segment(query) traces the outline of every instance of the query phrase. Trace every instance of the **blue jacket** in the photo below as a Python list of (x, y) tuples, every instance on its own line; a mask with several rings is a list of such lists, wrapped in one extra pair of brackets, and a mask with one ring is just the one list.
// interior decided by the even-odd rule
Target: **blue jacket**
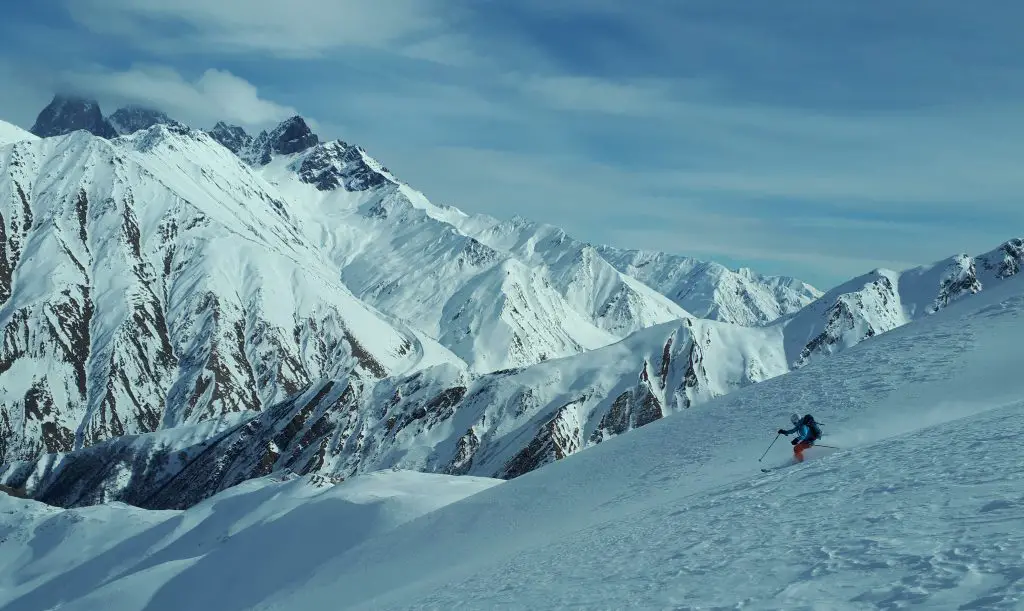
[(807, 419), (805, 418), (793, 428), (786, 431), (787, 436), (788, 434), (798, 433), (798, 441), (814, 442), (817, 438), (813, 428), (807, 423)]

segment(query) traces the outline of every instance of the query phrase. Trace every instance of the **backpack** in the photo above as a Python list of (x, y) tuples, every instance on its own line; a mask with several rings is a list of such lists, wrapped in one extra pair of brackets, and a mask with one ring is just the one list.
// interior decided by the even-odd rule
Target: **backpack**
[(810, 414), (809, 414), (804, 417), (804, 422), (810, 429), (813, 435), (812, 440), (816, 440), (821, 438), (823, 434), (819, 424), (814, 419)]

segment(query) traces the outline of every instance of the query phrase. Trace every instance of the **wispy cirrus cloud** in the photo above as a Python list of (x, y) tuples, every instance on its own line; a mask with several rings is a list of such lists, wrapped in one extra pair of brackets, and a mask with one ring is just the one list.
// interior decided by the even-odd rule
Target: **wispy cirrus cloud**
[(220, 0), (213, 2), (205, 0), (67, 0), (67, 6), (75, 20), (96, 33), (123, 37), (140, 46), (169, 54), (184, 54), (218, 52), (227, 54), (261, 52), (297, 59), (316, 57), (346, 47), (401, 48), (406, 46), (426, 53), (428, 41), (447, 32), (446, 21), (440, 17), (442, 9), (451, 10), (453, 5), (435, 0), (391, 0), (384, 2), (369, 0)]

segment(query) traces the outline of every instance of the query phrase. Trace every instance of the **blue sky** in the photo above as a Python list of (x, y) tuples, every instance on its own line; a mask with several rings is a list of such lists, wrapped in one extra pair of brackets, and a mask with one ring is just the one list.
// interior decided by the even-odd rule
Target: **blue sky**
[(980, 253), (1024, 232), (1024, 39), (1024, 4), (1016, 0), (955, 1), (831, 0), (726, 3), (719, 0), (517, 0), (289, 0), (48, 0), (7, 6), (0, 28), (0, 117), (27, 127), (56, 88), (75, 88), (96, 96), (107, 111), (129, 100), (157, 105), (181, 120), (203, 128), (222, 118), (258, 130), (296, 112), (313, 119), (321, 136), (358, 143), (434, 201), (501, 217), (517, 214), (562, 226), (581, 239), (621, 246), (666, 250), (801, 277), (823, 288), (878, 266), (904, 267), (961, 252)]

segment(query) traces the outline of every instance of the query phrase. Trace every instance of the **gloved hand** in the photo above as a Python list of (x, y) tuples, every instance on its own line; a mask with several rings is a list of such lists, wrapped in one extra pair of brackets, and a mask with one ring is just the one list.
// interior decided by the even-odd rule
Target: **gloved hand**
[(778, 434), (783, 435), (787, 434), (785, 429), (780, 429), (776, 432), (778, 432)]
[(795, 445), (794, 446), (798, 443), (798, 439), (794, 439), (791, 441), (791, 445)]

